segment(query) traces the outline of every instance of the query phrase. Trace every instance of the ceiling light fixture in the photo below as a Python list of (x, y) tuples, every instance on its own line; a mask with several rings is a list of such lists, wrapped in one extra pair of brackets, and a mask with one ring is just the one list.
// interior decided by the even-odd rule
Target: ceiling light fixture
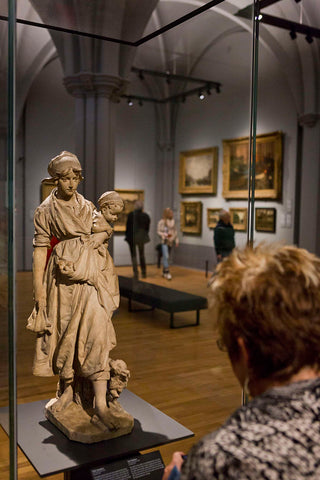
[(127, 105), (131, 107), (132, 105), (133, 107), (133, 102), (131, 98), (128, 98), (127, 103), (129, 104)]
[(294, 40), (297, 38), (297, 34), (296, 34), (295, 30), (291, 30), (289, 34), (290, 34), (291, 39)]
[(311, 44), (313, 41), (313, 37), (309, 34), (307, 34), (305, 38), (308, 43)]
[(202, 100), (206, 97), (205, 96), (202, 91), (199, 91), (199, 99)]

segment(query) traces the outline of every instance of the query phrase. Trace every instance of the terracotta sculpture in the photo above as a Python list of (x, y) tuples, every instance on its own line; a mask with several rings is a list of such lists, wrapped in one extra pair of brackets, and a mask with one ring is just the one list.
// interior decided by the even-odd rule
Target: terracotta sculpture
[[(117, 400), (122, 389), (126, 387), (130, 374), (124, 362), (111, 360), (109, 354), (116, 344), (116, 337), (111, 319), (113, 312), (119, 307), (119, 294), (118, 281), (111, 256), (108, 251), (108, 242), (113, 232), (113, 225), (124, 206), (120, 196), (114, 191), (104, 193), (99, 199), (100, 211), (96, 211), (95, 206), (76, 191), (82, 177), (82, 169), (77, 157), (71, 153), (64, 151), (49, 162), (48, 171), (58, 186), (36, 210), (34, 217), (35, 226), (33, 264), (34, 308), (29, 318), (27, 328), (37, 332), (36, 350), (33, 368), (33, 374), (41, 376), (59, 375), (57, 396), (46, 405), (46, 416), (72, 440), (90, 443), (129, 433), (133, 427), (133, 418), (121, 406)], [(47, 252), (53, 237), (58, 241), (47, 261)]]

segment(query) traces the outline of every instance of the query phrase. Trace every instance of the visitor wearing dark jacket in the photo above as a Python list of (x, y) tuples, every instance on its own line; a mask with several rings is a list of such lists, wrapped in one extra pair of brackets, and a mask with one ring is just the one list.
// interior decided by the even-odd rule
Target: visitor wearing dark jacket
[(214, 230), (214, 245), (216, 252), (218, 264), (223, 258), (227, 257), (231, 253), (235, 246), (234, 229), (231, 223), (230, 224), (231, 217), (229, 212), (225, 210), (221, 210), (219, 213), (219, 220)]
[(137, 280), (139, 276), (138, 272), (137, 251), (136, 247), (138, 247), (140, 263), (141, 273), (142, 277), (146, 278), (146, 266), (144, 248), (145, 243), (150, 241), (149, 235), (150, 221), (149, 215), (143, 211), (143, 202), (139, 200), (135, 203), (134, 211), (130, 212), (127, 219), (125, 240), (128, 242), (130, 250), (132, 262), (134, 276)]

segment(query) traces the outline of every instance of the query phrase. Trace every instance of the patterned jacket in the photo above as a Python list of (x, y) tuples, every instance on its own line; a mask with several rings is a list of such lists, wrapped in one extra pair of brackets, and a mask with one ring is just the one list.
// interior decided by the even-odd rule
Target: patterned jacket
[(207, 480), (211, 479), (226, 480), (300, 480), (304, 479), (313, 480), (320, 480), (320, 379), (294, 383), (287, 386), (273, 388), (253, 400), (246, 406), (240, 408), (233, 414), (220, 429), (206, 436), (193, 447), (182, 467), (181, 480)]

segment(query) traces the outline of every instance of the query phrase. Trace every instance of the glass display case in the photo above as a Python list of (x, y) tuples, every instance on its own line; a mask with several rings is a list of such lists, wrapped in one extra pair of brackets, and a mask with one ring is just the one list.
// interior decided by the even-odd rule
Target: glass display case
[[(172, 207), (179, 232), (180, 246), (174, 254), (174, 264), (189, 268), (213, 271), (216, 263), (212, 236), (219, 209), (231, 210), (237, 246), (273, 241), (297, 244), (320, 254), (319, 175), (319, 14), (313, 1), (309, 6), (286, 0), (271, 1), (221, 0), (208, 1), (148, 0), (127, 2), (48, 0), (8, 0), (0, 5), (1, 34), (8, 53), (3, 55), (1, 66), (3, 91), (8, 92), (8, 104), (1, 104), (1, 211), (0, 267), (1, 283), (1, 407), (9, 407), (10, 439), (1, 431), (3, 478), (16, 478), (25, 461), (17, 461), (17, 405), (47, 398), (55, 389), (56, 378), (41, 379), (31, 376), (34, 338), (25, 332), (26, 321), (33, 307), (32, 293), (33, 217), (35, 209), (47, 196), (55, 185), (46, 177), (49, 160), (64, 150), (76, 153), (85, 174), (78, 191), (95, 204), (102, 192), (116, 190), (124, 197), (126, 208), (116, 227), (110, 247), (116, 267), (131, 265), (130, 251), (125, 240), (126, 219), (136, 200), (142, 200), (151, 220), (150, 241), (146, 246), (147, 264), (157, 264), (157, 223), (165, 207)], [(135, 352), (142, 358), (145, 352)]]

